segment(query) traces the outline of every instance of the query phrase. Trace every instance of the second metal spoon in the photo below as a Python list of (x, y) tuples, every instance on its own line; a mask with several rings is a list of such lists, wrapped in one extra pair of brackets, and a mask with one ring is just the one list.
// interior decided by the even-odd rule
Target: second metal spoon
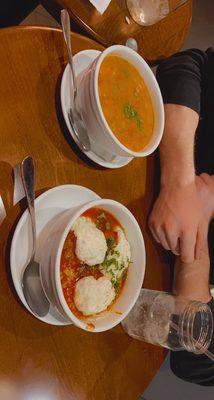
[(32, 157), (26, 157), (21, 164), (21, 173), (22, 181), (27, 201), (30, 216), (32, 231), (32, 251), (31, 255), (30, 260), (24, 271), (22, 279), (22, 283), (23, 293), (26, 301), (33, 313), (40, 317), (44, 317), (49, 312), (50, 304), (43, 290), (40, 278), (39, 267), (39, 263), (35, 261), (36, 243), (36, 224), (35, 217), (34, 198), (35, 200), (34, 183), (35, 172), (34, 163)]
[(86, 152), (90, 151), (91, 147), (87, 129), (82, 118), (82, 117), (77, 109), (76, 105), (77, 87), (76, 77), (74, 69), (71, 42), (70, 22), (70, 18), (67, 10), (63, 9), (61, 12), (61, 22), (64, 38), (66, 45), (68, 56), (70, 66), (73, 80), (73, 105), (68, 112), (68, 116), (75, 135), (82, 150)]

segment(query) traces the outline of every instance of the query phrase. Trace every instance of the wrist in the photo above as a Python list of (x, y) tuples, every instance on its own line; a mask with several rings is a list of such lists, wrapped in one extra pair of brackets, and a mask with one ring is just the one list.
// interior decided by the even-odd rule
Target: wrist
[(195, 183), (195, 171), (193, 167), (190, 167), (182, 171), (180, 167), (174, 167), (170, 168), (162, 167), (161, 170), (161, 177), (160, 184), (161, 182), (161, 187), (170, 186), (184, 187), (193, 183)]
[(203, 255), (202, 259), (196, 260), (192, 263), (182, 263), (179, 256), (176, 260), (174, 275), (174, 284), (173, 291), (176, 295), (187, 298), (193, 300), (201, 301), (205, 303), (209, 302), (211, 297), (209, 286), (209, 277), (210, 261), (207, 249)]
[[(184, 186), (189, 184), (195, 181), (195, 168), (193, 154), (191, 153), (187, 154), (183, 154), (179, 149), (171, 154), (164, 149), (165, 148), (160, 148), (161, 173), (161, 185), (167, 185), (174, 182), (179, 185)], [(169, 154), (166, 156), (167, 152)]]

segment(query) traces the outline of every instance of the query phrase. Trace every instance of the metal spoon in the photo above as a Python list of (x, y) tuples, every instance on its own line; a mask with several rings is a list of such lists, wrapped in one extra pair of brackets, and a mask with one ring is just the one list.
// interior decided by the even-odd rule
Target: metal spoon
[(27, 201), (30, 216), (32, 231), (33, 244), (31, 256), (28, 264), (24, 271), (22, 279), (22, 283), (23, 293), (26, 301), (31, 310), (39, 317), (44, 317), (48, 312), (50, 307), (50, 303), (47, 299), (41, 284), (40, 278), (39, 267), (39, 263), (35, 261), (36, 243), (36, 228), (35, 213), (34, 202), (35, 198), (34, 185), (34, 180), (35, 172), (34, 163), (32, 157), (26, 157), (21, 164), (21, 173), (22, 181)]
[(76, 106), (77, 88), (77, 83), (74, 69), (73, 60), (72, 50), (71, 46), (70, 27), (70, 18), (67, 10), (63, 9), (61, 12), (61, 22), (64, 38), (66, 45), (68, 56), (70, 66), (73, 80), (73, 106), (68, 112), (68, 116), (75, 135), (82, 150), (86, 152), (90, 151), (91, 147), (89, 138), (86, 127), (82, 118), (82, 117), (78, 111)]

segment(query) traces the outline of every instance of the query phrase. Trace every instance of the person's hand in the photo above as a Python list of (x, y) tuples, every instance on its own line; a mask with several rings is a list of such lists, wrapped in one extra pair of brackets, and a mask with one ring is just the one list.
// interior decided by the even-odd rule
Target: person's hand
[[(200, 260), (196, 260), (192, 263), (182, 263), (178, 256), (175, 263), (174, 277), (173, 292), (176, 296), (179, 296), (183, 299), (200, 301), (206, 303), (210, 301), (211, 297), (209, 286), (209, 279), (210, 261), (208, 247), (208, 242)], [(202, 203), (204, 218), (209, 222), (214, 216), (214, 176), (210, 176), (207, 174), (201, 174), (200, 176), (196, 176), (196, 187)]]
[(199, 176), (196, 177), (196, 186), (202, 203), (203, 209), (205, 216), (209, 221), (213, 218), (214, 218), (214, 175), (211, 176), (205, 173), (204, 173)]
[(167, 185), (162, 186), (159, 196), (152, 211), (149, 221), (149, 225), (152, 233), (156, 241), (162, 244), (162, 245), (166, 250), (170, 250), (175, 254), (180, 256), (182, 261), (187, 263), (192, 262), (196, 259), (200, 259), (204, 248), (207, 242), (208, 222), (204, 216), (202, 203), (196, 185), (196, 181), (195, 180), (183, 186), (175, 182), (174, 182), (167, 186)]

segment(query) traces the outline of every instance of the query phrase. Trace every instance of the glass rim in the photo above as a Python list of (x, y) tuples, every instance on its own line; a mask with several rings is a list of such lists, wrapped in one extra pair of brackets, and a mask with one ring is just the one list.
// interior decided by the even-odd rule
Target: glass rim
[[(181, 343), (186, 350), (192, 352), (196, 354), (201, 354), (208, 349), (212, 339), (213, 329), (213, 316), (210, 308), (208, 304), (197, 301), (191, 301), (186, 307), (180, 322), (181, 336)], [(194, 332), (195, 324), (197, 315), (200, 315), (201, 326), (200, 327), (199, 333), (197, 338), (194, 338), (195, 333)]]

